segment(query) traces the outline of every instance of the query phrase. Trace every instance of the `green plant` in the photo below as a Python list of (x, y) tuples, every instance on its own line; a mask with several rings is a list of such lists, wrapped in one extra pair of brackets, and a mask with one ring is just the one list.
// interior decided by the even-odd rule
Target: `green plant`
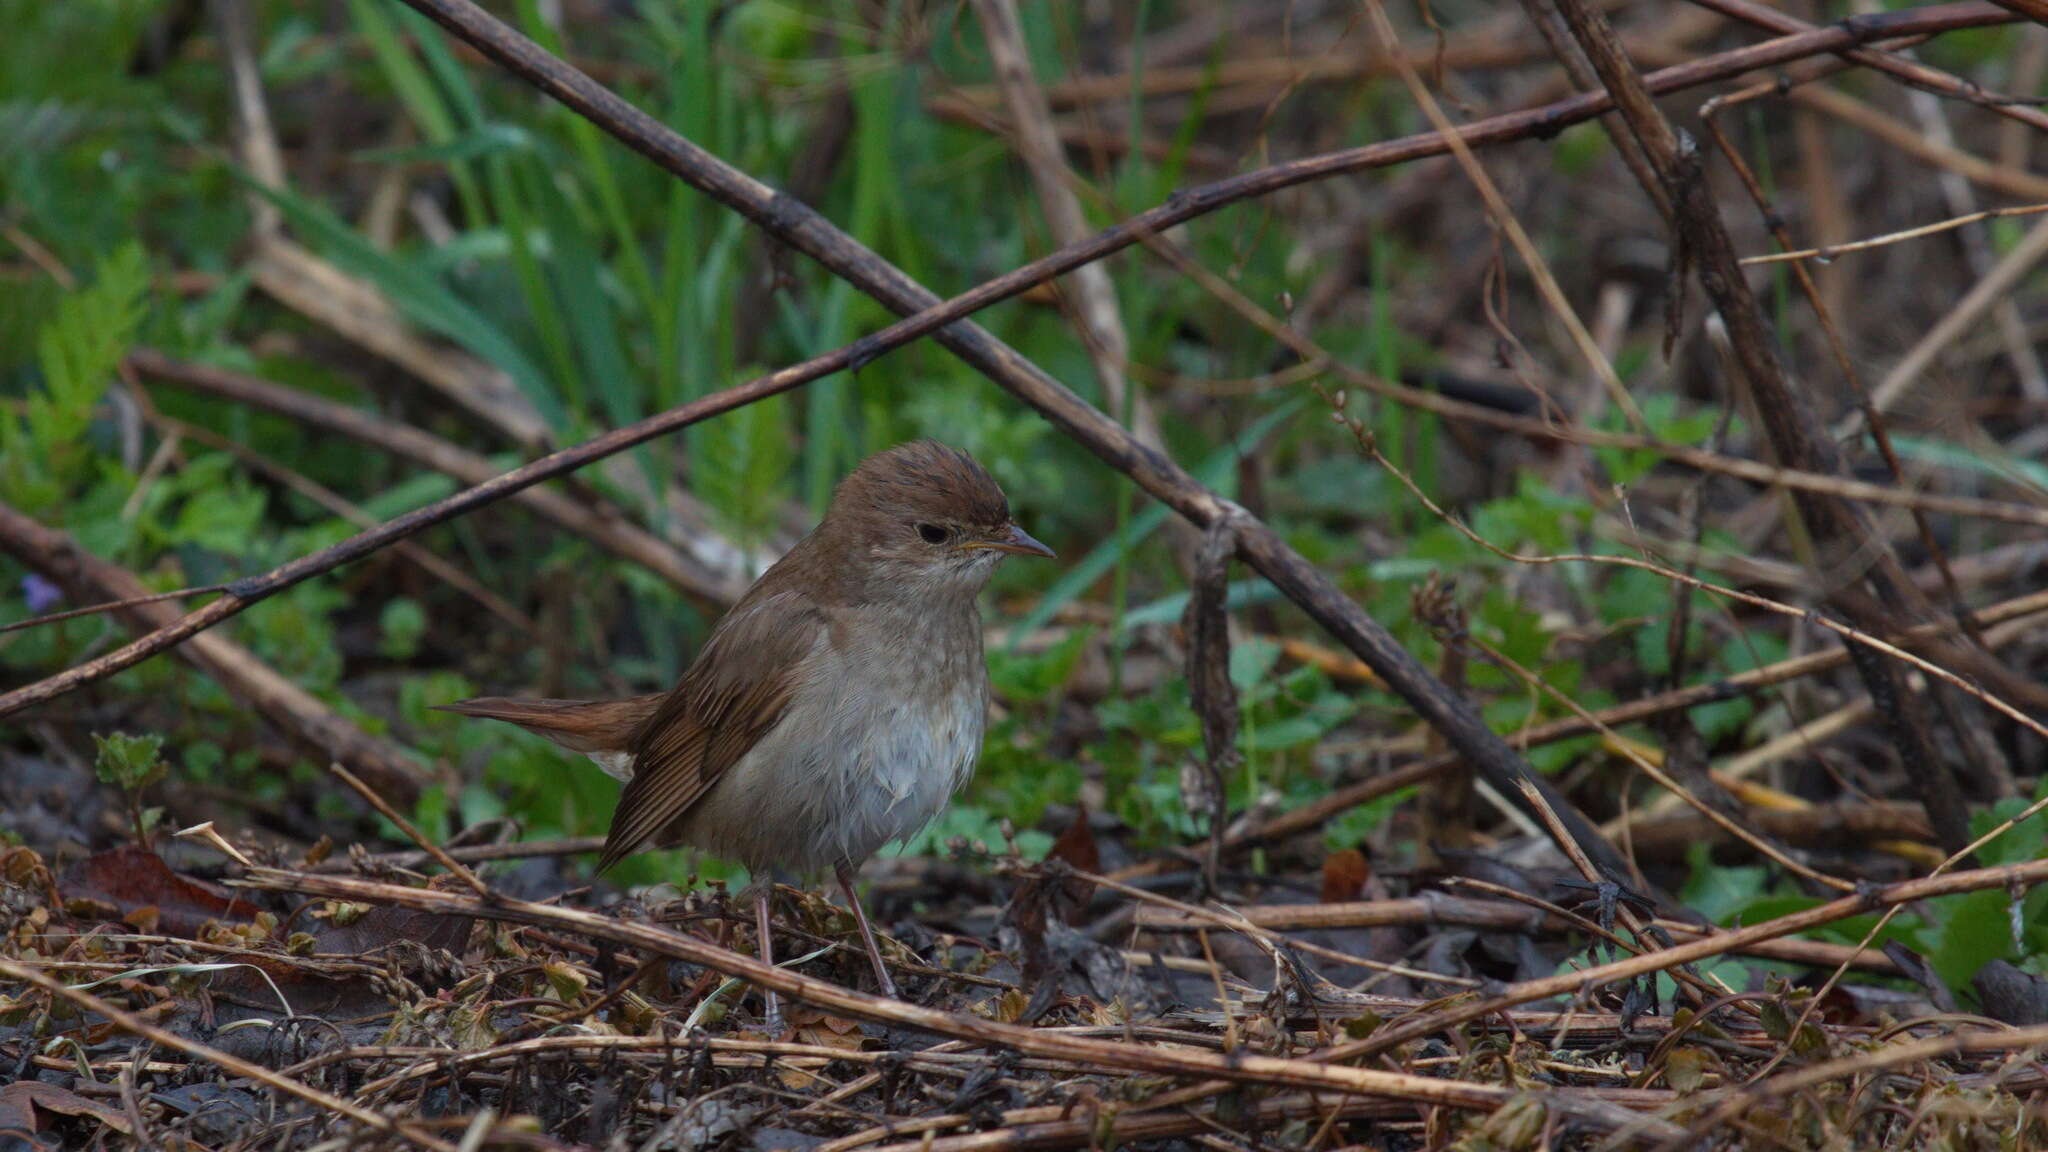
[(149, 845), (151, 831), (161, 818), (163, 809), (142, 806), (142, 793), (164, 778), (168, 768), (161, 756), (163, 738), (158, 735), (131, 736), (120, 731), (109, 734), (93, 733), (96, 748), (95, 771), (100, 782), (120, 788), (128, 809), (138, 844)]
[(28, 395), (20, 414), (0, 413), (0, 499), (32, 515), (52, 511), (86, 485), (120, 483), (118, 476), (109, 475), (88, 436), (98, 406), (144, 317), (144, 297), (149, 285), (149, 270), (140, 247), (131, 242), (116, 249), (97, 265), (93, 283), (64, 297), (36, 336), (36, 357), (41, 387)]

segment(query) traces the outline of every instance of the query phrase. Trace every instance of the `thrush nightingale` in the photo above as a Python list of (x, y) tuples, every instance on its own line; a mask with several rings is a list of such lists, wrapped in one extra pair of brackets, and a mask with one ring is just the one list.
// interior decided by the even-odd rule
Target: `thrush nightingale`
[[(883, 995), (897, 995), (852, 881), (855, 869), (886, 843), (909, 836), (927, 824), (970, 775), (982, 740), (989, 697), (977, 597), (1004, 555), (1054, 556), (1013, 521), (1007, 499), (993, 478), (965, 452), (920, 440), (870, 456), (840, 483), (822, 522), (764, 574), (722, 618), (677, 686), (665, 693), (609, 701), (479, 698), (444, 706), (449, 711), (511, 722), (588, 757), (625, 783), (600, 861), (601, 871), (642, 846), (687, 846), (744, 864), (755, 877), (755, 910), (761, 957), (771, 963), (770, 880), (834, 872), (849, 901)], [(771, 992), (767, 1001), (770, 1028), (780, 1031), (780, 1008)]]

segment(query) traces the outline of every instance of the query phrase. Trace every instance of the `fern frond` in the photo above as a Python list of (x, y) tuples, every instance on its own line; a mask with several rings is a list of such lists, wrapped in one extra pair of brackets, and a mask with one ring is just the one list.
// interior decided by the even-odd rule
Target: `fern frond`
[(0, 417), (0, 444), (5, 444), (11, 465), (0, 472), (0, 485), (11, 502), (30, 507), (46, 504), (60, 494), (72, 478), (72, 462), (87, 459), (79, 445), (122, 359), (137, 336), (143, 320), (151, 273), (141, 247), (130, 241), (99, 262), (92, 284), (63, 298), (36, 335), (42, 389), (27, 397), (20, 421)]

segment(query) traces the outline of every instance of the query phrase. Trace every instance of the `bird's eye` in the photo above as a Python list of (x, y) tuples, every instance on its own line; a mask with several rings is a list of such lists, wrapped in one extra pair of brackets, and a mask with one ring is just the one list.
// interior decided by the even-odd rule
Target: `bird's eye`
[(929, 544), (938, 545), (947, 542), (951, 536), (951, 532), (946, 528), (938, 525), (927, 523), (918, 523), (915, 527), (922, 540)]

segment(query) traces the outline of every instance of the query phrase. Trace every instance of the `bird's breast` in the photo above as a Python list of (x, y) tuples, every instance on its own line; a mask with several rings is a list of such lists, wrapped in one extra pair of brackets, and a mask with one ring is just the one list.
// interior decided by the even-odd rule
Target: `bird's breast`
[(913, 642), (849, 653), (848, 686), (835, 727), (845, 735), (844, 754), (836, 757), (832, 772), (846, 800), (855, 841), (886, 831), (883, 841), (913, 834), (933, 816), (970, 774), (983, 737), (987, 706), (986, 674), (976, 631), (970, 660), (961, 645), (915, 636)]
[(751, 868), (815, 874), (843, 862), (859, 864), (886, 844), (919, 832), (968, 778), (979, 752), (986, 722), (988, 691), (977, 620), (964, 636), (942, 618), (895, 622), (891, 628), (854, 627), (812, 662), (779, 723), (725, 775), (684, 821), (683, 839), (704, 849), (741, 860)]

